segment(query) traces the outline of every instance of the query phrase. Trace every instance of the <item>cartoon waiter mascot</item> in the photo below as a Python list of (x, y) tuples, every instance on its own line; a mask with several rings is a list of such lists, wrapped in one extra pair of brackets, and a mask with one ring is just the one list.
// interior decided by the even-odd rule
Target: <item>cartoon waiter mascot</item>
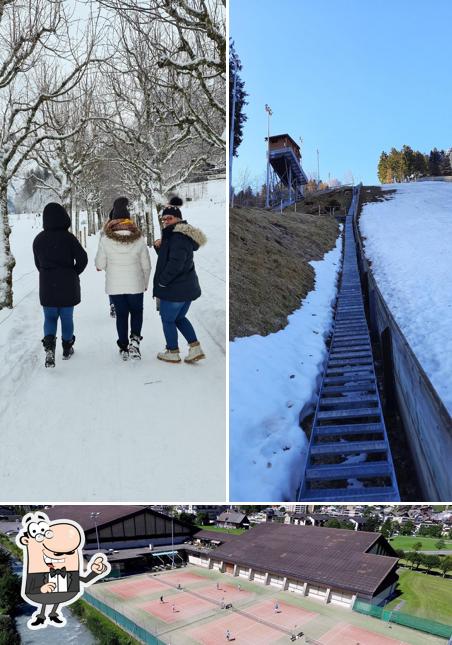
[[(74, 603), (83, 593), (84, 587), (105, 576), (111, 571), (111, 567), (103, 554), (95, 554), (88, 564), (88, 570), (83, 572), (83, 558), (82, 551), (85, 539), (83, 530), (76, 522), (64, 519), (51, 521), (42, 511), (25, 515), (22, 520), (22, 529), (16, 537), (16, 543), (23, 551), (23, 570), (21, 595), (26, 602), (38, 608), (28, 622), (29, 629), (38, 629), (51, 625), (62, 628), (66, 623), (64, 616), (58, 611), (60, 607)], [(47, 616), (47, 607), (51, 608)]]

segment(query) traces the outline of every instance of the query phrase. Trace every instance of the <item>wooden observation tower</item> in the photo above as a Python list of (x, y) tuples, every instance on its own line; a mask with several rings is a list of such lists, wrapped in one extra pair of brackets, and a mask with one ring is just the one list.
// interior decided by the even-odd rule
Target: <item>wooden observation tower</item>
[(266, 187), (269, 192), (269, 204), (271, 208), (283, 208), (304, 197), (304, 186), (309, 182), (301, 164), (301, 157), (300, 146), (287, 134), (269, 136), (268, 145), (268, 158), (270, 170), (268, 176), (269, 185)]

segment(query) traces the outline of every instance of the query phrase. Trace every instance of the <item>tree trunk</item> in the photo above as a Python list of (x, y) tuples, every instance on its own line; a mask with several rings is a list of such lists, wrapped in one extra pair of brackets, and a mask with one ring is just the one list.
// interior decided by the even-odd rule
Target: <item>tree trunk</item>
[(13, 304), (12, 271), (15, 265), (15, 260), (11, 252), (9, 239), (11, 231), (9, 224), (8, 213), (7, 190), (7, 181), (1, 181), (0, 184), (0, 310), (4, 308), (12, 308)]
[(75, 223), (76, 231), (80, 231), (80, 235), (81, 237), (80, 220), (80, 213), (78, 200), (76, 200), (75, 207)]

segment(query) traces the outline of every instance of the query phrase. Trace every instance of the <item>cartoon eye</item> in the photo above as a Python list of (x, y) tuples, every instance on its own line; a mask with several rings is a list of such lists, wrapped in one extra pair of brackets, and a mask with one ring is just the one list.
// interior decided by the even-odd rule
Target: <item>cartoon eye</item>
[(45, 535), (46, 531), (50, 530), (49, 529), (49, 526), (47, 522), (40, 521), (38, 524), (38, 528), (39, 532), (43, 535)]
[(42, 533), (38, 533), (35, 538), (37, 542), (43, 542), (44, 538), (44, 535)]
[(46, 538), (50, 539), (51, 538), (52, 538), (54, 534), (53, 535), (53, 530), (52, 532), (49, 528), (49, 530), (46, 530), (45, 534), (44, 534)]
[(28, 532), (31, 537), (35, 538), (38, 533), (40, 530), (38, 525), (36, 522), (32, 522), (28, 527)]

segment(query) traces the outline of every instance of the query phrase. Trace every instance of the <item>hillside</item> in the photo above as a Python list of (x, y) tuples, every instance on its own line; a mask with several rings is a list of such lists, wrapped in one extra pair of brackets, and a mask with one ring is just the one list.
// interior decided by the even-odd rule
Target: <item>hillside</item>
[(313, 260), (319, 260), (335, 246), (339, 226), (331, 213), (333, 208), (342, 214), (349, 204), (351, 191), (338, 190), (310, 196), (303, 205), (297, 204), (297, 213), (293, 209), (285, 209), (282, 214), (255, 208), (233, 208), (230, 212), (230, 339), (257, 334), (264, 335), (281, 330), (287, 325), (287, 316), (300, 307), (300, 303), (314, 287), (314, 268), (308, 263)]

